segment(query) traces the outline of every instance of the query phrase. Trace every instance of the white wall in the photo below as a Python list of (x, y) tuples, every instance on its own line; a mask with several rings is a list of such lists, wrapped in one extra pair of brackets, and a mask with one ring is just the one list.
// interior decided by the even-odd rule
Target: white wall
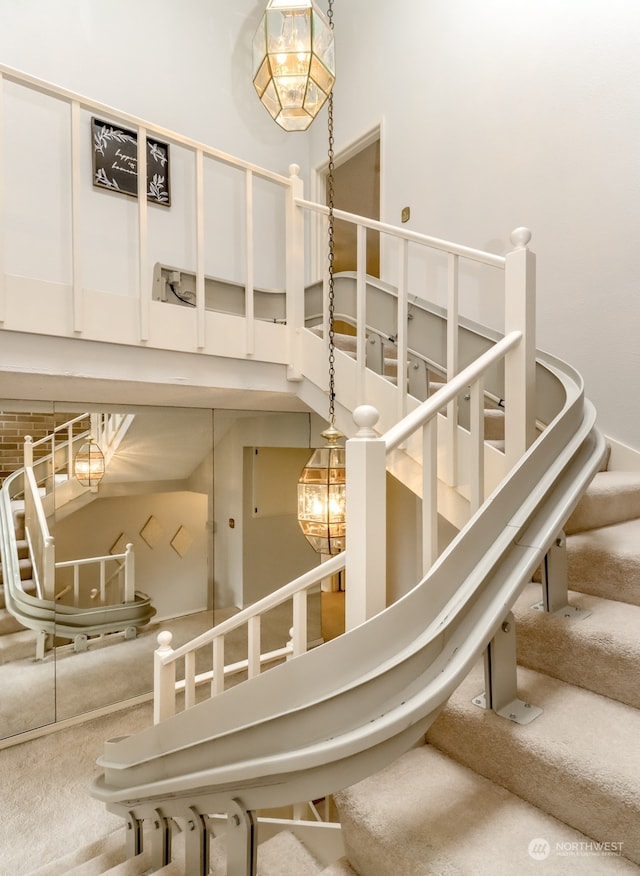
[(252, 85), (252, 38), (267, 3), (262, 0), (180, 0), (110, 0), (109, 5), (93, 0), (0, 0), (0, 62), (140, 117), (284, 174), (292, 161), (305, 163), (307, 134), (287, 135), (275, 125), (259, 102)]
[[(148, 594), (157, 613), (157, 619), (184, 615), (207, 608), (208, 595), (207, 572), (208, 537), (207, 526), (207, 496), (201, 493), (171, 492), (100, 499), (57, 524), (53, 532), (56, 542), (56, 561), (109, 554), (112, 545), (123, 535), (123, 542), (134, 544), (136, 588)], [(140, 534), (151, 516), (156, 520), (157, 538), (150, 546)], [(171, 542), (181, 526), (185, 528), (188, 538), (182, 555), (172, 547)]]
[[(251, 498), (250, 486), (245, 483), (245, 448), (265, 447), (302, 448), (323, 445), (319, 433), (323, 426), (321, 420), (314, 415), (295, 413), (277, 413), (257, 414), (221, 410), (214, 413), (214, 476), (215, 590), (216, 608), (243, 607), (312, 567), (320, 559), (304, 541), (298, 539), (295, 551), (276, 568), (269, 568), (268, 556), (272, 556), (273, 544), (267, 552), (267, 540), (278, 531), (280, 552), (286, 550), (287, 538), (294, 523), (290, 518), (282, 528), (269, 529), (274, 518), (252, 518), (246, 504)], [(259, 579), (259, 562), (265, 562), (265, 572), (269, 586)], [(280, 574), (288, 571), (290, 577), (280, 580)], [(255, 552), (253, 557), (247, 557), (246, 552)]]
[[(351, 0), (338, 6), (335, 17), (338, 78), (335, 90), (335, 127), (337, 152), (382, 122), (382, 220), (398, 224), (402, 207), (411, 206), (410, 228), (502, 254), (509, 249), (509, 232), (518, 225), (530, 226), (538, 259), (538, 346), (573, 364), (585, 377), (587, 394), (597, 404), (602, 430), (626, 444), (640, 448), (640, 419), (635, 414), (640, 393), (640, 274), (637, 261), (637, 241), (640, 224), (640, 51), (640, 5), (636, 0), (590, 3), (577, 0), (538, 0), (534, 3), (515, 3), (510, 0), (403, 0), (392, 5), (382, 0)], [(326, 137), (321, 127), (313, 129), (313, 164), (324, 161)]]

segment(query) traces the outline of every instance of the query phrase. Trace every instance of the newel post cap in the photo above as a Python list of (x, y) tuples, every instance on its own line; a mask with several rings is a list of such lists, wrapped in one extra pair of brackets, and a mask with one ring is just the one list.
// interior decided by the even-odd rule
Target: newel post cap
[(359, 405), (353, 412), (353, 419), (355, 423), (359, 428), (356, 438), (376, 438), (377, 435), (373, 428), (379, 420), (379, 412), (373, 405)]
[(526, 227), (522, 226), (515, 229), (511, 232), (510, 239), (513, 246), (519, 249), (527, 248), (527, 247), (531, 240), (532, 236), (531, 230)]

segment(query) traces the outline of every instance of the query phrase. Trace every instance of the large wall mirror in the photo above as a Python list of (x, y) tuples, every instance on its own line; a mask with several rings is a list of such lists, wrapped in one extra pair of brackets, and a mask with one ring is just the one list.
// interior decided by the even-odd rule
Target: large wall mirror
[[(279, 586), (319, 562), (296, 526), (295, 472), (302, 467), (309, 443), (310, 417), (306, 414), (131, 406), (100, 408), (90, 405), (0, 401), (3, 444), (0, 465), (3, 483), (24, 465), (24, 436), (31, 435), (38, 496), (54, 552), (55, 576), (48, 585), (45, 568), (33, 570), (32, 559), (41, 551), (36, 534), (25, 546), (24, 515), (33, 512), (24, 485), (16, 482), (10, 504), (25, 592), (42, 592), (54, 606), (55, 625), (44, 633), (19, 621), (3, 604), (0, 613), (0, 740), (117, 704), (149, 697), (153, 686), (153, 657), (159, 631), (170, 630), (175, 648)], [(105, 458), (105, 473), (97, 486), (79, 483), (72, 463), (89, 432)], [(266, 628), (265, 647), (281, 645), (291, 625), (290, 607), (274, 613)], [(111, 629), (100, 628), (102, 608), (128, 601), (133, 609)], [(310, 643), (321, 641), (320, 593), (311, 597), (308, 636)], [(230, 660), (246, 657), (246, 633), (230, 637)], [(92, 617), (89, 628), (71, 629), (76, 610)]]

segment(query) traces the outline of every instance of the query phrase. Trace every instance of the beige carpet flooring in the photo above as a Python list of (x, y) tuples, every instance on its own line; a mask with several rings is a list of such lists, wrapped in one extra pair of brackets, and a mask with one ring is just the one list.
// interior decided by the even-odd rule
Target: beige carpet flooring
[[(104, 805), (89, 796), (89, 783), (100, 773), (95, 761), (102, 754), (105, 740), (136, 732), (152, 723), (152, 704), (146, 703), (0, 750), (0, 773), (2, 788), (0, 803), (0, 876), (27, 876), (39, 866), (102, 837), (107, 832), (123, 828), (121, 819), (107, 812)], [(109, 643), (85, 654), (69, 653), (64, 662), (83, 678), (83, 684), (76, 684), (78, 703), (71, 708), (82, 711), (81, 702), (91, 709), (99, 691), (93, 689), (108, 682), (104, 667), (91, 678), (87, 674), (100, 654), (106, 659), (110, 674), (115, 675), (115, 655), (122, 654), (124, 672), (132, 683), (129, 696), (141, 683), (149, 690), (151, 684), (142, 677), (152, 670), (152, 657), (157, 631), (149, 628), (148, 635), (131, 642)], [(322, 632), (328, 639), (338, 634), (344, 625), (344, 593), (322, 594)], [(9, 686), (7, 679), (10, 667), (0, 667), (2, 686), (2, 706), (5, 715), (13, 710), (22, 711), (29, 699), (20, 688), (20, 675)], [(176, 643), (187, 641), (204, 628), (209, 629), (209, 617), (192, 616), (176, 626)], [(287, 610), (273, 613), (263, 632), (265, 648), (281, 637), (283, 625), (290, 624)], [(246, 657), (246, 638), (241, 634), (226, 644), (227, 661)], [(123, 653), (132, 647), (142, 648), (134, 665)], [(335, 870), (336, 875), (350, 872), (344, 868)], [(131, 665), (141, 666), (135, 674), (131, 672)], [(114, 691), (120, 690), (122, 682), (115, 682)]]

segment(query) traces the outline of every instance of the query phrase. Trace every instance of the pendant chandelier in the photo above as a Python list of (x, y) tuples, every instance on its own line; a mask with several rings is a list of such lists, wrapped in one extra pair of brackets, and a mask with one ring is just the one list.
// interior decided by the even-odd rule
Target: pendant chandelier
[(286, 131), (303, 131), (308, 128), (330, 95), (335, 79), (335, 63), (331, 0), (327, 18), (312, 0), (269, 0), (264, 15), (253, 39), (253, 84), (260, 99), (273, 119)]
[(80, 484), (87, 487), (97, 487), (104, 475), (105, 471), (105, 461), (104, 456), (99, 446), (93, 439), (90, 439), (81, 446), (74, 460), (74, 475)]
[(316, 449), (303, 469), (298, 482), (298, 521), (305, 536), (316, 552), (326, 556), (333, 556), (344, 550), (346, 543), (346, 477), (345, 448), (338, 442), (343, 436), (335, 426), (335, 360), (334, 327), (335, 296), (333, 262), (334, 258), (334, 170), (333, 95), (330, 94), (328, 108), (328, 163), (327, 186), (328, 218), (328, 305), (329, 427), (321, 435), (327, 442), (326, 446)]

